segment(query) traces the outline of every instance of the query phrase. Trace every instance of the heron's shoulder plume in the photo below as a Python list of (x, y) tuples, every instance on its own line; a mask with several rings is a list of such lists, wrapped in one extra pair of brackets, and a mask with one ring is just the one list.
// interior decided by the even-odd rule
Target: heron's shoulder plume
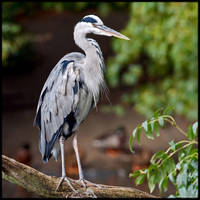
[(70, 62), (74, 62), (74, 60), (65, 60), (61, 62), (61, 67), (62, 73), (63, 75), (67, 67)]

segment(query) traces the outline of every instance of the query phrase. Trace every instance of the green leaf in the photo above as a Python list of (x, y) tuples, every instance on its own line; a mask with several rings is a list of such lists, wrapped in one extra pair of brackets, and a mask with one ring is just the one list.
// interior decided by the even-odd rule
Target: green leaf
[(152, 127), (149, 119), (147, 122), (147, 132), (152, 132)]
[(140, 144), (140, 139), (141, 131), (141, 127), (139, 124), (133, 131), (129, 139), (129, 148), (132, 153), (133, 153), (132, 144), (133, 146), (133, 140), (136, 136), (137, 138), (138, 144)]
[(134, 153), (133, 148), (132, 150), (133, 142), (133, 134), (131, 134), (129, 140), (129, 148), (132, 153)]
[(183, 169), (183, 171), (179, 173), (176, 179), (176, 182), (178, 187), (185, 186), (186, 186), (187, 182), (187, 176), (188, 178), (187, 169)]
[(164, 156), (166, 153), (162, 150), (158, 152), (153, 155), (150, 161), (153, 165), (154, 163), (155, 165), (156, 159), (164, 157)]
[(169, 144), (172, 150), (175, 151), (176, 149), (176, 147), (174, 141), (173, 140), (169, 142)]
[(155, 118), (153, 116), (149, 121), (149, 122), (151, 126), (151, 130), (154, 131), (154, 124), (155, 120), (154, 122)]
[(159, 108), (161, 109), (156, 110), (153, 115), (156, 119), (157, 118), (161, 115), (161, 110), (162, 112), (163, 108)]
[(154, 128), (153, 128), (155, 132), (157, 137), (160, 136), (158, 126), (158, 121), (155, 121), (154, 124)]
[(162, 127), (164, 127), (164, 120), (162, 116), (161, 115), (158, 119), (159, 125)]
[(165, 191), (167, 191), (168, 185), (168, 176), (167, 176), (163, 179), (162, 184), (162, 186)]
[(174, 110), (174, 106), (173, 105), (169, 105), (171, 106), (166, 107), (163, 112), (164, 115), (168, 115), (172, 113), (172, 110)]
[(147, 120), (142, 123), (142, 127), (143, 127), (145, 131), (145, 135), (150, 139), (154, 139), (151, 125), (150, 120)]
[(174, 173), (170, 173), (169, 176), (170, 181), (174, 184), (176, 183), (176, 179), (175, 178)]
[(157, 178), (156, 180), (157, 176), (157, 169), (158, 171), (157, 166), (158, 165), (150, 164), (149, 169), (148, 167), (147, 173), (148, 185), (151, 193), (152, 192), (153, 192), (154, 189), (156, 184)]
[(149, 122), (147, 125), (147, 129), (146, 136), (150, 139), (154, 139), (153, 132), (152, 131), (151, 124)]
[(198, 149), (196, 148), (192, 148), (189, 153), (190, 153), (191, 156), (193, 154), (195, 158), (195, 155), (198, 155)]
[(181, 168), (180, 162), (179, 161), (176, 165), (176, 169), (180, 170)]
[(176, 166), (174, 160), (172, 158), (168, 158), (164, 161), (163, 162), (163, 168), (166, 172), (167, 173), (169, 174), (175, 170)]
[(193, 140), (195, 136), (195, 134), (194, 134), (192, 125), (189, 125), (188, 132), (187, 131), (187, 136), (189, 140)]
[(141, 185), (144, 181), (146, 177), (146, 174), (140, 174), (136, 179), (135, 181), (136, 185)]
[(148, 130), (148, 125), (147, 121), (144, 121), (142, 124), (143, 129), (144, 127), (145, 132), (149, 131)]
[(184, 160), (185, 155), (186, 157), (184, 150), (185, 149), (181, 149), (178, 153), (178, 157), (179, 163), (183, 158)]
[(171, 158), (169, 158), (168, 161), (169, 166), (168, 167), (168, 174), (174, 171), (176, 167), (174, 160)]
[(156, 174), (155, 183), (158, 183), (159, 185), (160, 182), (166, 175), (162, 169), (161, 167), (160, 167), (156, 169)]
[(197, 134), (198, 122), (195, 122), (192, 126), (193, 132), (195, 135), (196, 137)]
[(141, 127), (138, 127), (137, 130), (137, 138), (138, 144), (140, 144), (140, 140), (141, 132)]
[(133, 130), (132, 134), (133, 138), (135, 138), (137, 133), (138, 126)]
[(155, 185), (156, 179), (156, 173), (151, 173), (149, 176), (148, 180), (148, 184), (150, 191), (150, 193), (152, 193), (154, 189), (156, 184)]
[(182, 143), (176, 143), (175, 146), (175, 150), (176, 150), (182, 147)]
[(129, 174), (129, 178), (133, 178), (140, 175), (140, 171), (136, 171), (134, 172)]
[(186, 155), (190, 155), (192, 151), (193, 147), (193, 144), (189, 144), (184, 150)]

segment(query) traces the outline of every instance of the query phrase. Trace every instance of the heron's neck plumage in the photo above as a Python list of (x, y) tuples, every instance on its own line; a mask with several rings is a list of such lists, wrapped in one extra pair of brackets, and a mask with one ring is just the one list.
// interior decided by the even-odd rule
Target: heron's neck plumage
[(99, 46), (97, 42), (94, 40), (90, 38), (86, 38), (86, 34), (80, 30), (75, 29), (74, 33), (74, 37), (75, 43), (85, 52), (86, 58), (85, 56), (85, 61), (82, 69), (84, 76), (85, 82), (88, 88), (92, 93), (94, 98), (95, 104), (97, 103), (99, 97), (99, 93), (101, 89), (103, 92), (106, 86), (104, 80), (104, 62), (102, 54)]

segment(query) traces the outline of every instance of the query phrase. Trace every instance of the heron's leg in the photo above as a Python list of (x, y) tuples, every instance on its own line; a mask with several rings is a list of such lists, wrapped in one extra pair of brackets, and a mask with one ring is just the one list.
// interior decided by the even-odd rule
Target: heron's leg
[(65, 180), (73, 191), (76, 192), (77, 192), (73, 187), (70, 182), (66, 175), (65, 165), (64, 150), (64, 138), (62, 135), (59, 140), (60, 144), (61, 153), (62, 169), (62, 176), (57, 186), (56, 190), (56, 192), (62, 183), (64, 179)]
[(79, 179), (80, 180), (84, 183), (82, 184), (86, 187), (84, 182), (81, 180), (83, 180), (83, 173), (82, 169), (79, 155), (78, 150), (77, 139), (77, 135), (75, 135), (73, 139), (73, 146), (75, 153), (78, 165)]
[(78, 151), (77, 139), (77, 135), (75, 135), (73, 139), (73, 146), (75, 153), (77, 161), (78, 166), (79, 178), (79, 182), (80, 180), (82, 184), (86, 189), (86, 184), (84, 183), (87, 183), (89, 185), (95, 186), (99, 188), (102, 188), (97, 184), (95, 184), (88, 181), (84, 179), (83, 175), (83, 171), (81, 165), (80, 159)]

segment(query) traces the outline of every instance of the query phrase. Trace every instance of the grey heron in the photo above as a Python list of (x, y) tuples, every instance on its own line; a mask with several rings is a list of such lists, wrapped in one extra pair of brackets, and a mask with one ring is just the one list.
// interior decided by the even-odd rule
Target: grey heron
[[(84, 52), (84, 54), (76, 52), (69, 53), (60, 59), (49, 75), (42, 89), (39, 99), (34, 123), (40, 130), (39, 145), (39, 149), (42, 155), (42, 159), (47, 163), (52, 155), (56, 161), (61, 153), (62, 169), (62, 175), (56, 189), (57, 190), (64, 179), (69, 185), (74, 192), (75, 190), (70, 183), (70, 179), (66, 176), (64, 152), (64, 141), (73, 134), (86, 117), (91, 109), (96, 106), (101, 92), (106, 90), (106, 85), (104, 79), (104, 62), (101, 50), (97, 42), (93, 39), (85, 37), (89, 33), (107, 36), (114, 36), (122, 39), (129, 40), (129, 38), (114, 30), (104, 25), (101, 19), (94, 15), (87, 15), (80, 20), (75, 26), (74, 31), (74, 38), (76, 45), (80, 47)], [(84, 179), (77, 147), (77, 137), (75, 134), (73, 141), (73, 148), (74, 148), (78, 165), (79, 179), (80, 183), (85, 187), (86, 187), (85, 183), (90, 183)]]

